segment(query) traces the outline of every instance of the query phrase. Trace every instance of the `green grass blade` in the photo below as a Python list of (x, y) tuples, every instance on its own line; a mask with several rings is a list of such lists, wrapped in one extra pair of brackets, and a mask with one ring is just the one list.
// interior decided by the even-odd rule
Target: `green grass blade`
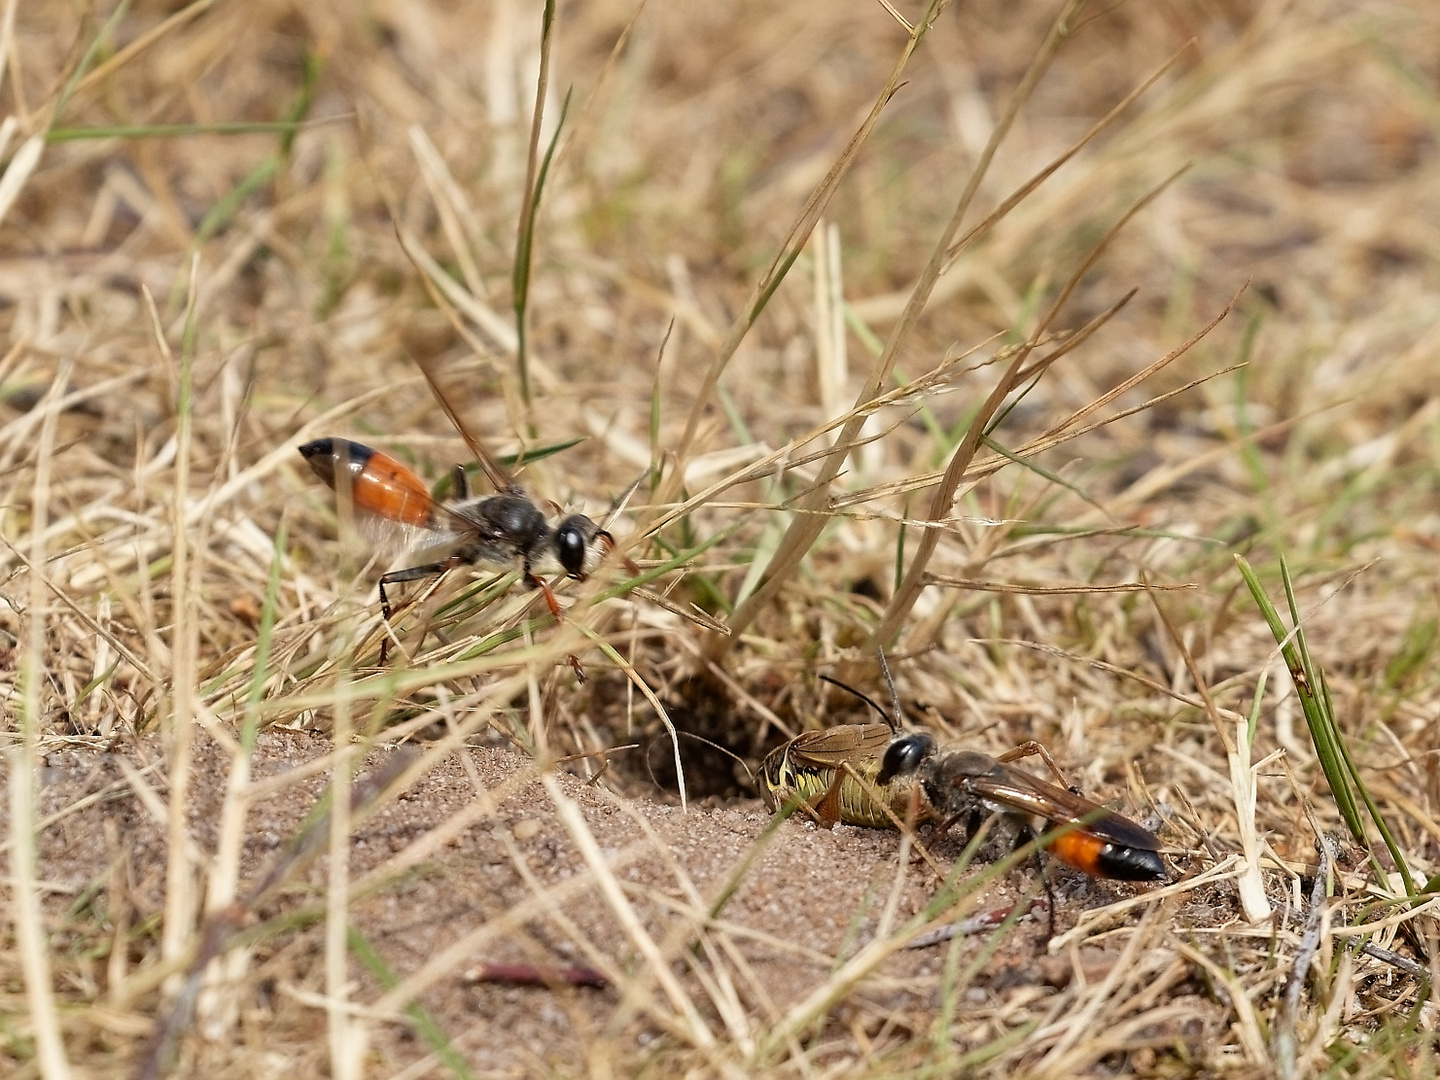
[[(571, 103), (571, 93), (567, 92), (552, 136), (526, 195), (526, 202), (518, 235), (512, 277), (512, 301), (516, 319), (517, 341), (517, 367), (522, 398), (528, 411), (532, 403), (528, 363), (527, 325), (528, 291), (532, 270), (535, 230), (543, 191), (548, 173)], [(540, 82), (537, 91), (532, 139), (538, 141), (555, 12), (554, 0), (546, 0), (542, 20), (541, 52), (542, 56)]]
[(114, 33), (129, 12), (132, 0), (121, 0), (101, 28), (92, 39), (80, 61), (74, 69), (57, 99), (52, 115), (52, 120), (60, 116), (83, 77), (90, 71), (103, 43), (113, 39)]
[(1296, 628), (1296, 644), (1311, 687), (1319, 687), (1320, 712), (1331, 730), (1333, 743), (1338, 752), (1348, 780), (1354, 791), (1364, 803), (1371, 819), (1380, 833), (1401, 876), (1407, 895), (1415, 895), (1415, 884), (1397, 844), (1374, 799), (1365, 783), (1347, 743), (1335, 722), (1333, 705), (1326, 677), (1311, 653), (1300, 620), (1299, 609), (1286, 559), (1282, 554), (1280, 561), (1281, 573), (1292, 623)]
[(281, 120), (276, 121), (207, 123), (203, 124), (163, 124), (52, 128), (46, 135), (46, 141), (51, 144), (86, 140), (178, 138), (209, 135), (282, 134), (292, 136), (306, 124), (303, 120)]
[[(427, 1010), (417, 1002), (413, 1002), (404, 1009), (417, 1034), (451, 1073), (462, 1080), (473, 1080), (474, 1073), (447, 1033)], [(352, 925), (348, 932), (348, 943), (351, 952), (386, 991), (393, 989), (400, 982), (399, 978), (364, 936)]]
[[(580, 436), (522, 450), (518, 453), (495, 456), (500, 464), (513, 471), (568, 450), (586, 441), (586, 437)], [(448, 471), (432, 486), (431, 497), (440, 500), (452, 497), (454, 482), (453, 473)], [(462, 465), (467, 477), (479, 477), (482, 471), (478, 462), (469, 462)]]
[(259, 164), (209, 210), (196, 230), (195, 242), (197, 246), (211, 238), (228, 224), (249, 197), (269, 183), (277, 174), (282, 163), (289, 157), (295, 138), (312, 106), (323, 69), (323, 59), (312, 51), (306, 55), (304, 78), (295, 100), (279, 125), (281, 135), (279, 148)]
[(1327, 682), (1305, 639), (1288, 563), (1281, 555), (1280, 570), (1293, 630), (1288, 630), (1250, 564), (1241, 556), (1235, 557), (1244, 581), (1271, 630), (1289, 669), (1318, 760), (1339, 812), (1354, 840), (1366, 850), (1377, 880), (1383, 883), (1388, 879), (1371, 846), (1360, 809), (1361, 803), (1383, 838), (1409, 895), (1416, 893), (1413, 878), (1394, 838), (1363, 780), (1336, 721)]

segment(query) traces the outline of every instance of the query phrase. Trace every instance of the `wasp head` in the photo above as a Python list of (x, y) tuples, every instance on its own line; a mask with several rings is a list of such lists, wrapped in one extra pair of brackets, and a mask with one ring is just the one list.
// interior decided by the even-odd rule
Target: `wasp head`
[(566, 574), (572, 578), (583, 579), (594, 569), (613, 546), (613, 539), (609, 532), (599, 528), (593, 521), (584, 515), (574, 514), (563, 519), (555, 530), (554, 537), (555, 556)]
[(882, 760), (881, 769), (876, 778), (877, 784), (884, 784), (898, 776), (909, 775), (920, 769), (922, 765), (935, 754), (936, 743), (933, 737), (924, 733), (913, 733), (893, 740), (887, 748)]

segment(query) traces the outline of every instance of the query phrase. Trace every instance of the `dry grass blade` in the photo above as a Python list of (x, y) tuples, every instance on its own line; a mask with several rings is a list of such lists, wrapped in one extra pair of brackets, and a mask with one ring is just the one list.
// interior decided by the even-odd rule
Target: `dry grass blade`
[(26, 140), (12, 157), (6, 167), (4, 174), (0, 176), (0, 221), (4, 220), (39, 162), (45, 146), (44, 135), (35, 135)]
[(1083, 1005), (1070, 1013), (1060, 1023), (1058, 1037), (1037, 1070), (1037, 1075), (1058, 1077), (1076, 1075), (1093, 1067), (1097, 1055), (1093, 1033), (1110, 1027), (1115, 1018), (1104, 1014), (1115, 1009), (1115, 998), (1124, 982), (1137, 982), (1140, 975), (1142, 952), (1156, 950), (1156, 935), (1165, 907), (1158, 904), (1129, 936), (1118, 960), (1105, 978), (1087, 995)]
[[(961, 481), (1005, 400), (1020, 387), (1027, 374), (1024, 366), (1034, 348), (1030, 342), (1047, 333), (1085, 274), (1127, 222), (1176, 178), (1172, 176), (1134, 205), (1095, 246), (1069, 279), (1038, 324), (1030, 339), (1017, 352), (972, 420), (964, 438), (956, 448), (939, 486), (932, 498), (927, 516), (932, 521), (949, 515)], [(909, 615), (925, 583), (926, 569), (940, 539), (939, 531), (925, 531), (882, 620), (871, 636), (871, 643), (882, 648), (889, 645)]]
[[(857, 402), (862, 405), (877, 396), (890, 376), (902, 348), (920, 318), (946, 261), (946, 252), (971, 205), (992, 158), (1067, 35), (1070, 22), (1083, 5), (1083, 0), (1070, 0), (1056, 18), (1008, 102), (1005, 113), (995, 127), (925, 267), (896, 326), (892, 330)], [(802, 515), (792, 523), (770, 563), (765, 581), (737, 610), (730, 620), (733, 633), (740, 635), (783, 584), (787, 582), (820, 533), (823, 523), (818, 514)], [(860, 432), (858, 419), (850, 419), (836, 438), (837, 450), (824, 463), (818, 481), (802, 509), (819, 510), (828, 500), (828, 487), (846, 460), (839, 448), (847, 448)], [(724, 649), (724, 641), (712, 638), (711, 657)], [(875, 642), (886, 643), (891, 634), (876, 635)]]
[[(329, 809), (315, 815), (307, 825), (291, 837), (273, 863), (244, 896), (209, 913), (192, 940), (186, 941), (186, 954), (171, 965), (179, 975), (183, 960), (184, 974), (169, 1006), (155, 1027), (136, 1073), (137, 1080), (153, 1080), (165, 1074), (177, 1040), (189, 1025), (200, 997), (202, 974), (237, 946), (245, 921), (271, 893), (304, 867), (324, 847), (336, 816), (348, 822), (371, 808), (413, 763), (414, 754), (393, 754), (386, 766), (360, 784), (346, 788), (347, 801), (338, 816), (333, 801)], [(129, 987), (130, 994), (138, 993), (136, 987)]]
[(1048, 585), (996, 582), (948, 577), (943, 575), (927, 575), (925, 583), (943, 587), (985, 592), (1037, 595), (1071, 595), (1089, 593), (1125, 593), (1142, 592), (1152, 588), (1162, 591), (1195, 590), (1199, 586), (1193, 583), (1168, 586), (1151, 586), (1144, 583), (1122, 583), (1106, 585)]
[(1252, 752), (1256, 715), (1264, 688), (1263, 675), (1257, 687), (1250, 716), (1236, 718), (1234, 738), (1228, 731), (1216, 705), (1215, 700), (1193, 655), (1167, 611), (1160, 605), (1158, 597), (1152, 594), (1152, 601), (1170, 638), (1183, 660), (1226, 755), (1237, 823), (1242, 847), (1244, 871), (1238, 881), (1243, 910), (1250, 921), (1258, 923), (1270, 917), (1272, 910), (1261, 871), (1262, 846), (1257, 825), (1257, 781), (1252, 762)]
[(1321, 944), (1321, 927), (1327, 890), (1330, 886), (1332, 857), (1331, 844), (1323, 837), (1320, 846), (1320, 866), (1314, 878), (1309, 899), (1303, 938), (1286, 985), (1283, 1008), (1273, 1035), (1279, 1075), (1286, 1080), (1296, 1075), (1297, 1022), (1301, 996), (1310, 966), (1314, 960)]
[[(1194, 45), (1193, 39), (1170, 57), (1145, 80), (1137, 85), (1060, 155), (1013, 193), (983, 220), (972, 228), (947, 251), (947, 268), (973, 243), (988, 232), (1011, 211), (1084, 148), (1091, 143), (1105, 130), (1110, 127), (1180, 61), (1183, 54), (1191, 50)], [(1066, 16), (1078, 14), (1079, 7), (1072, 7), (1061, 17), (1063, 22), (1068, 20)]]
[[(38, 816), (35, 778), (40, 766), (41, 708), (41, 683), (44, 677), (47, 601), (45, 586), (36, 574), (30, 578), (27, 630), (20, 676), (19, 717), (20, 741), (6, 749), (9, 821), (11, 832), (8, 860), (14, 940), (18, 949), (27, 1005), (36, 1043), (38, 1061), (44, 1077), (65, 1080), (72, 1074), (63, 1041), (53, 986), (53, 976), (40, 901), (35, 823)], [(41, 565), (47, 560), (44, 538), (45, 508), (49, 504), (58, 399), (63, 393), (71, 374), (70, 364), (61, 364), (50, 396), (38, 406), (44, 410), (36, 454), (34, 504), (37, 508), (30, 555), (32, 564)]]
[(86, 73), (75, 85), (70, 96), (74, 97), (88, 92), (138, 58), (141, 54), (171, 33), (180, 29), (212, 8), (218, 0), (192, 0), (192, 2), (155, 25), (147, 32), (131, 42)]
[(696, 1046), (703, 1049), (715, 1047), (715, 1039), (687, 992), (676, 979), (654, 941), (639, 921), (588, 827), (575, 805), (549, 777), (542, 777), (547, 793), (555, 805), (558, 816), (594, 875), (602, 896), (626, 933), (647, 963), (649, 972), (656, 978), (666, 996), (684, 1022), (686, 1030)]
[(734, 487), (768, 477), (781, 471), (830, 459), (843, 449), (846, 453), (875, 441), (870, 437), (859, 437), (852, 443), (842, 446), (838, 439), (807, 455), (796, 455), (796, 450), (846, 427), (856, 420), (861, 424), (885, 405), (900, 404), (941, 385), (955, 373), (956, 363), (945, 362), (922, 378), (864, 403), (788, 441), (781, 447), (739, 468), (691, 496), (683, 502), (669, 506), (655, 504), (651, 507), (657, 516), (647, 527), (643, 535), (651, 536), (703, 509), (717, 504), (717, 496)]
[[(185, 840), (196, 712), (197, 609), (192, 599), (195, 583), (189, 575), (191, 535), (180, 509), (188, 501), (193, 401), (193, 322), (198, 259), (192, 261), (184, 346), (176, 374), (178, 387), (176, 410), (178, 421), (171, 544), (172, 574), (177, 585), (178, 601), (170, 649), (173, 671), (168, 722), (161, 725), (166, 737), (169, 781), (169, 855), (166, 871), (166, 902), (163, 944), (164, 959), (175, 962), (185, 949), (199, 910), (199, 867), (195, 865)], [(145, 295), (158, 353), (167, 367), (176, 367), (152, 297)]]
[[(949, 5), (950, 0), (930, 0), (929, 6), (913, 28), (888, 78), (861, 125), (851, 137), (841, 154), (828, 170), (821, 184), (813, 191), (764, 275), (759, 280), (706, 371), (695, 397), (676, 455), (681, 470), (688, 458), (704, 412), (724, 370), (742, 341), (808, 241), (811, 233), (856, 157), (877, 125), (884, 110), (902, 84), (901, 77), (927, 31)], [(670, 489), (667, 485), (662, 498), (670, 498)]]

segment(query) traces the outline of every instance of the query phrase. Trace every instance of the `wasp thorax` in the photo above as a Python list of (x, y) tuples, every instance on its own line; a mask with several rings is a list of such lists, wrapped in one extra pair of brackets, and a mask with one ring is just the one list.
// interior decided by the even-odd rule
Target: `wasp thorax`
[(474, 513), (501, 533), (518, 540), (538, 535), (544, 535), (547, 529), (543, 512), (527, 496), (508, 493), (476, 500)]
[(931, 776), (939, 787), (958, 787), (967, 781), (995, 774), (1004, 776), (1006, 771), (993, 757), (977, 751), (957, 750), (949, 753), (937, 760), (931, 770)]

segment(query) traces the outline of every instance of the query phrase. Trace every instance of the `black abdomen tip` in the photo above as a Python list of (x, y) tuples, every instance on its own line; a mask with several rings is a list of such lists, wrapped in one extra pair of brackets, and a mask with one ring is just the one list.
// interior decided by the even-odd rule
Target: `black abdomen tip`
[(377, 452), (363, 444), (343, 438), (325, 437), (300, 445), (298, 449), (316, 475), (334, 488), (337, 466), (343, 465), (353, 477), (358, 477), (365, 469)]
[(1162, 857), (1158, 851), (1112, 844), (1107, 844), (1097, 858), (1097, 869), (1107, 878), (1130, 881), (1152, 881), (1167, 878), (1169, 874)]

